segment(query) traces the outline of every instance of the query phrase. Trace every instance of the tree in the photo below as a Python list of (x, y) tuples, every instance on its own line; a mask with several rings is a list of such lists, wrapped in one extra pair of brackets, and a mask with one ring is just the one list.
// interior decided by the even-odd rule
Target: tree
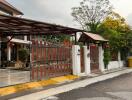
[(111, 30), (109, 29), (114, 30), (118, 32), (125, 33), (126, 33), (130, 31), (130, 27), (129, 26), (126, 22), (124, 18), (122, 17), (117, 13), (113, 11), (106, 17), (106, 18), (99, 26), (97, 30), (99, 31), (103, 30), (101, 31), (107, 30)]
[(131, 36), (132, 38), (132, 31), (131, 33), (129, 25), (126, 22), (124, 18), (119, 15), (118, 13), (113, 12), (108, 16), (107, 17), (100, 25), (99, 25), (97, 29), (98, 33), (104, 37), (105, 38), (109, 40), (109, 43), (111, 52), (117, 52), (122, 50), (124, 53), (125, 54), (127, 55), (128, 51), (129, 53), (130, 47), (130, 43), (132, 43), (130, 37)]
[(110, 60), (110, 52), (109, 48), (104, 48), (104, 60), (103, 58), (105, 69), (107, 68)]
[(84, 1), (80, 2), (80, 6), (78, 7), (76, 7), (72, 8), (72, 15), (77, 22), (83, 27), (81, 28), (88, 30), (86, 31), (90, 31), (94, 33), (96, 32), (96, 30), (97, 26), (101, 23), (99, 22), (102, 22), (106, 17), (107, 16), (111, 13), (112, 7), (109, 1), (110, 0), (82, 0)]

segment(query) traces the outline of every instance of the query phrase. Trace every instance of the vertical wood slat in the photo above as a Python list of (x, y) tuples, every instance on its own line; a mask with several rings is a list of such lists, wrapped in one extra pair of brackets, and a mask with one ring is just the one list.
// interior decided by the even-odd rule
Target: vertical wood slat
[[(64, 75), (70, 73), (71, 73), (70, 62), (71, 58), (70, 49), (71, 51), (70, 47), (67, 46), (67, 44), (62, 46), (58, 45), (59, 46), (46, 42), (42, 43), (42, 41), (35, 40), (35, 43), (36, 53), (32, 55), (36, 55), (36, 59), (35, 78), (36, 80), (41, 79), (43, 79), (45, 77), (51, 77), (60, 75)], [(33, 53), (33, 50), (32, 51)]]
[(46, 63), (46, 50), (45, 45), (46, 47), (46, 42), (44, 40), (44, 54), (43, 52), (44, 59), (44, 63)]
[(47, 60), (47, 56), (46, 52), (47, 54), (46, 42), (44, 42), (44, 66), (45, 64), (44, 69), (44, 76), (46, 76), (46, 65)]
[(37, 46), (36, 51), (36, 60), (37, 64), (36, 69), (36, 77), (38, 81), (39, 77), (39, 71), (38, 73), (39, 69), (38, 67), (39, 65), (39, 49), (38, 44), (39, 46), (38, 41), (37, 39), (36, 41), (36, 48)]
[(43, 66), (41, 65), (42, 63), (42, 48), (43, 50), (42, 45), (42, 39), (40, 42), (40, 78), (41, 80), (43, 76), (43, 72), (42, 69), (43, 71)]
[(34, 72), (35, 74), (34, 69), (34, 63), (33, 65), (34, 59), (34, 43), (35, 43), (33, 39), (32, 41), (32, 61), (31, 59), (32, 63), (31, 74), (32, 74), (31, 77), (32, 80), (34, 80)]

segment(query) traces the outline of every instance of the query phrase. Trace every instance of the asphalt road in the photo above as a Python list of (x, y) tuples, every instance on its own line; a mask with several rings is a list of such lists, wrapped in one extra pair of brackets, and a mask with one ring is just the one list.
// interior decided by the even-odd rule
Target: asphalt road
[(43, 100), (132, 100), (132, 73), (128, 73), (130, 74), (127, 74), (111, 79), (101, 82), (90, 85), (83, 88), (81, 88), (74, 90), (64, 93), (60, 94), (55, 96), (49, 97), (46, 99)]

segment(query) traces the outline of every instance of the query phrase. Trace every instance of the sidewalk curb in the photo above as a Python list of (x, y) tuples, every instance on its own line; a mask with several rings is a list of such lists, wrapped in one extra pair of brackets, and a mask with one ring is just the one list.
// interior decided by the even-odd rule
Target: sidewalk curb
[(124, 74), (131, 73), (132, 71), (132, 69), (126, 69), (124, 70), (112, 73), (102, 75), (94, 77), (95, 78), (90, 78), (82, 80), (80, 80), (80, 81), (65, 85), (56, 87), (54, 88), (49, 89), (35, 93), (34, 93), (27, 95), (12, 99), (10, 100), (28, 100), (33, 99), (31, 100), (36, 100), (49, 97), (49, 96), (56, 95), (60, 93), (62, 93), (67, 92), (71, 90), (76, 89), (87, 86), (88, 85), (89, 85), (102, 81), (116, 77), (117, 77)]
[(6, 96), (14, 94), (20, 92), (29, 90), (34, 89), (40, 88), (48, 86), (57, 84), (63, 82), (65, 82), (77, 79), (78, 77), (79, 76), (70, 75), (66, 75), (68, 76), (63, 76), (47, 79), (49, 80), (44, 80), (36, 82), (31, 82), (27, 83), (19, 84), (12, 86), (0, 88), (0, 96)]

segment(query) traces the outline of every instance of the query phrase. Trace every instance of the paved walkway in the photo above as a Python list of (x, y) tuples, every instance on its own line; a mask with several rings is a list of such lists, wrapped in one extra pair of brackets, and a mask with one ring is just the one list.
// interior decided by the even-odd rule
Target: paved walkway
[(23, 83), (30, 82), (30, 71), (21, 71), (17, 70), (5, 69), (0, 69), (0, 87), (2, 87), (12, 85)]
[[(47, 98), (53, 95), (54, 95), (65, 92), (75, 89), (77, 89), (81, 87), (86, 87), (88, 85), (98, 82), (102, 81), (115, 77), (119, 76), (123, 74), (130, 73), (132, 72), (132, 69), (127, 69), (123, 70), (116, 72), (103, 75), (92, 78), (85, 79), (81, 81), (76, 82), (69, 84), (54, 88), (49, 89), (35, 93), (34, 93), (27, 95), (12, 99), (13, 100), (51, 100), (49, 99), (45, 99)], [(52, 100), (56, 100), (55, 97), (54, 99), (50, 99)]]

